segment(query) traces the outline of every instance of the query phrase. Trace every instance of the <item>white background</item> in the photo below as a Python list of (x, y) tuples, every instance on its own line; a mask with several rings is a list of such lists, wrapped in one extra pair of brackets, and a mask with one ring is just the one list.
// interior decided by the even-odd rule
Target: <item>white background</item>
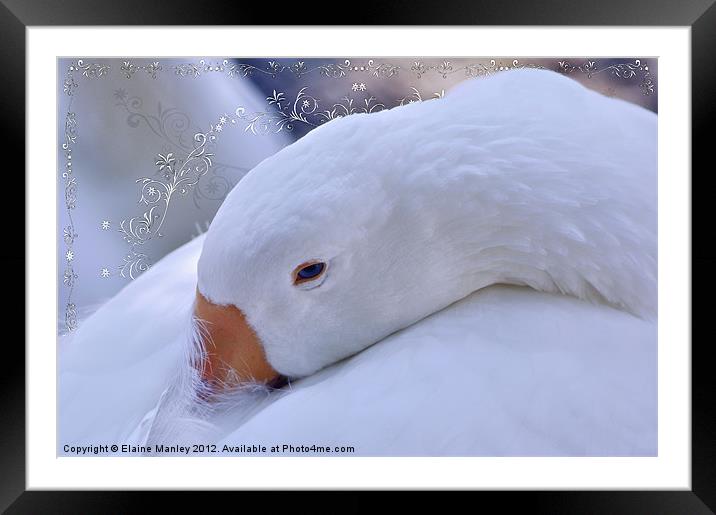
[[(212, 27), (208, 28), (27, 28), (27, 108), (28, 274), (27, 281), (27, 488), (127, 489), (242, 488), (506, 488), (535, 489), (584, 488), (690, 489), (690, 276), (691, 259), (690, 250), (690, 28), (661, 28), (265, 28)], [(56, 262), (57, 194), (57, 155), (56, 58), (61, 56), (92, 57), (213, 57), (383, 57), (387, 56), (454, 57), (659, 57), (659, 140), (659, 456), (650, 458), (425, 458), (260, 457), (56, 458)]]

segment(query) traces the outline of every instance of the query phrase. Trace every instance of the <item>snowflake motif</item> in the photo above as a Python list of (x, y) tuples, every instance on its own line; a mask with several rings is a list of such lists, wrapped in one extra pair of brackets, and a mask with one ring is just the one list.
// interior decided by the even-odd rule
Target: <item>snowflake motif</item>
[(159, 159), (154, 164), (159, 167), (159, 171), (166, 169), (171, 173), (172, 168), (174, 161), (175, 163), (175, 158), (173, 157), (173, 153), (169, 153), (166, 155), (158, 154)]
[(156, 189), (153, 187), (149, 187), (147, 190), (148, 195), (153, 196), (156, 194)]
[(125, 100), (128, 96), (126, 91), (125, 90), (120, 88), (120, 89), (114, 91), (114, 97), (118, 100)]
[(68, 250), (65, 256), (67, 261), (70, 262), (74, 259), (74, 254), (72, 250)]
[(103, 220), (101, 223), (101, 229), (103, 230), (107, 230), (110, 228), (111, 224), (112, 223), (108, 220)]
[(215, 131), (217, 132), (221, 132), (223, 130), (223, 126), (222, 125), (218, 125), (215, 127)]
[(310, 105), (309, 101), (307, 100), (303, 100), (302, 105), (304, 108), (308, 108)]
[(100, 272), (100, 276), (104, 278), (106, 278), (110, 276), (110, 274), (109, 269), (105, 268), (102, 268)]
[(366, 86), (365, 83), (353, 83), (352, 88), (353, 91), (364, 91), (366, 90)]
[(224, 116), (222, 116), (219, 121), (220, 124), (225, 124), (227, 122), (227, 118)]

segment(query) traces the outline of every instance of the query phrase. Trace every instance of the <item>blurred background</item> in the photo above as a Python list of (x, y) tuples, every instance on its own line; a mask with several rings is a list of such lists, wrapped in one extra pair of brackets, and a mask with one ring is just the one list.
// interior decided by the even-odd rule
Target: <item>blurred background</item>
[(219, 206), (230, 189), (256, 164), (330, 119), (359, 112), (374, 112), (403, 104), (440, 98), (459, 82), (515, 68), (530, 67), (555, 70), (599, 92), (657, 111), (657, 60), (641, 58), (400, 58), (297, 59), (293, 58), (230, 59), (226, 58), (147, 59), (58, 59), (58, 332), (73, 331), (86, 315), (174, 249), (206, 231)]

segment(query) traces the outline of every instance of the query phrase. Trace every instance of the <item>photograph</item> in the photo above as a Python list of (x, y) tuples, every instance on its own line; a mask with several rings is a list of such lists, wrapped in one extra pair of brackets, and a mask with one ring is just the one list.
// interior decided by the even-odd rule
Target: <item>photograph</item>
[(534, 57), (526, 56), (369, 57), (212, 56), (107, 58), (69, 55), (57, 58), (57, 272), (57, 457), (160, 456), (483, 457), (658, 457), (658, 202), (659, 57), (649, 56)]
[[(272, 5), (233, 3), (0, 0), (0, 52), (5, 72), (0, 112), (5, 127), (7, 248), (3, 258), (8, 293), (7, 329), (24, 331), (24, 346), (8, 336), (0, 380), (0, 513), (146, 513), (148, 502), (200, 512), (219, 504), (244, 507), (251, 501), (291, 512), (316, 493), (312, 509), (356, 513), (374, 510), (373, 495), (398, 491), (432, 511), (425, 494), (437, 494), (436, 510), (462, 509), (464, 494), (499, 503), (503, 511), (542, 514), (716, 514), (716, 425), (711, 348), (698, 335), (710, 303), (698, 297), (715, 289), (707, 203), (713, 164), (716, 0), (593, 3), (583, 0), (355, 4), (347, 17), (332, 4), (300, 5), (286, 13)], [(16, 214), (24, 218), (24, 241), (16, 245)], [(24, 195), (15, 194), (17, 170), (24, 172)]]

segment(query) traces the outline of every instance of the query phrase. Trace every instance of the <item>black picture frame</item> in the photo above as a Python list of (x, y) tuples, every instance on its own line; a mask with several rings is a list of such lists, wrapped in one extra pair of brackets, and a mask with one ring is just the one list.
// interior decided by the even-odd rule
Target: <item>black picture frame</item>
[[(712, 194), (713, 159), (707, 130), (715, 120), (716, 104), (711, 97), (716, 90), (716, 71), (711, 54), (716, 47), (716, 7), (713, 0), (690, 0), (684, 1), (648, 0), (554, 0), (524, 3), (514, 0), (485, 2), (453, 1), (435, 3), (415, 0), (408, 2), (362, 2), (348, 16), (340, 15), (335, 3), (311, 2), (311, 24), (462, 25), (553, 25), (691, 26), (692, 114), (692, 235), (708, 235), (692, 241), (692, 297), (699, 291), (704, 299), (716, 286), (712, 271), (716, 269), (716, 252), (709, 243), (712, 223), (705, 202), (695, 203), (696, 198)], [(125, 0), (121, 2), (78, 0), (0, 0), (0, 66), (8, 72), (1, 81), (0, 110), (5, 131), (3, 144), (16, 169), (24, 169), (25, 110), (26, 27), (49, 25), (277, 25), (277, 16), (260, 3), (199, 3), (187, 1), (153, 2), (146, 0)], [(499, 502), (501, 511), (522, 507), (534, 513), (686, 513), (695, 514), (716, 512), (716, 421), (713, 398), (714, 386), (708, 336), (692, 340), (692, 491), (477, 492), (477, 499), (454, 499), (461, 502)], [(8, 513), (123, 513), (147, 510), (148, 492), (111, 492), (25, 491), (25, 354), (18, 337), (7, 335), (3, 352), (3, 371), (0, 375), (0, 508)], [(24, 268), (26, 277), (33, 272), (25, 266), (25, 246), (14, 242), (12, 251), (0, 255), (6, 290), (12, 293), (6, 308), (6, 332), (20, 327), (21, 309), (33, 309), (20, 301), (21, 277), (17, 270)], [(301, 506), (279, 494), (213, 491), (221, 500), (245, 507), (250, 500), (277, 508)], [(208, 501), (179, 492), (161, 492), (158, 499), (164, 511), (179, 503), (184, 508), (206, 509)], [(351, 493), (339, 500), (325, 499), (318, 503), (348, 512), (373, 510), (373, 501)], [(692, 301), (692, 328), (703, 327), (709, 304)], [(13, 199), (20, 205), (5, 207), (13, 213), (24, 212), (24, 198), (18, 194)], [(283, 22), (304, 21), (290, 13), (280, 16)], [(411, 493), (409, 498), (426, 506), (422, 493)], [(701, 324), (694, 323), (696, 314), (701, 314)]]

